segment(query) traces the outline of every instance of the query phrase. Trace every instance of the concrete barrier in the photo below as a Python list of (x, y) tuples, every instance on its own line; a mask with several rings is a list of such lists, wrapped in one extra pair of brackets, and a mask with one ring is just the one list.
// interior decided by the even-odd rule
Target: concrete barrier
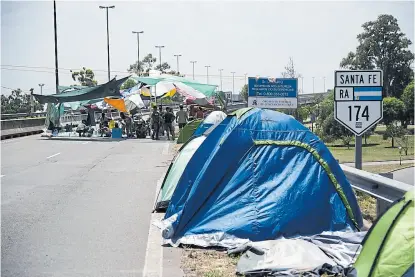
[(9, 138), (33, 134), (37, 134), (41, 133), (44, 127), (45, 118), (31, 118), (29, 119), (17, 119), (5, 120), (1, 120), (1, 140)]

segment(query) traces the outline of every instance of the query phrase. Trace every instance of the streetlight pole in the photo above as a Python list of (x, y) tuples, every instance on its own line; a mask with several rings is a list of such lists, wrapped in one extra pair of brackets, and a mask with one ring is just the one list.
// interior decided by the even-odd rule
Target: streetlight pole
[(179, 57), (183, 56), (180, 54), (175, 54), (174, 56), (176, 57), (177, 61), (177, 74), (179, 77), (179, 71), (180, 73), (179, 68)]
[(41, 95), (43, 95), (43, 88), (44, 84), (42, 83), (43, 84), (39, 84), (40, 89), (41, 91)]
[(245, 85), (247, 85), (247, 75), (249, 74), (245, 73), (244, 76), (245, 74)]
[(303, 95), (304, 93), (304, 77), (300, 77), (302, 81), (301, 85), (302, 85), (301, 91)]
[(314, 84), (315, 77), (312, 77), (313, 83), (313, 95), (315, 92), (314, 87), (315, 89)]
[(58, 62), (58, 58), (57, 39), (57, 29), (56, 10), (56, 2), (55, 0), (53, 1), (54, 9), (54, 34), (55, 52), (55, 84), (56, 94), (59, 94), (59, 79)]
[(221, 91), (223, 91), (222, 84), (222, 73), (223, 69), (219, 69), (220, 75), (220, 85)]
[(237, 72), (231, 72), (233, 75), (233, 85), (231, 97), (231, 103), (233, 103), (233, 99), (234, 89), (234, 81), (235, 73)]
[(154, 46), (159, 49), (159, 61), (160, 71), (162, 74), (162, 68), (161, 53), (161, 49), (165, 47), (166, 46), (159, 45), (158, 46)]
[(132, 31), (132, 33), (137, 35), (137, 58), (138, 58), (137, 62), (137, 66), (138, 76), (141, 76), (140, 60), (139, 45), (139, 35), (144, 33), (144, 31)]
[(193, 64), (193, 80), (195, 79), (195, 75), (194, 72), (195, 74), (194, 67), (196, 62), (197, 64), (197, 61), (191, 61), (189, 62)]
[(204, 66), (207, 68), (207, 84), (209, 84), (209, 70), (208, 72), (209, 67), (212, 67), (209, 65)]
[(327, 91), (326, 90), (325, 81), (326, 77), (323, 77), (323, 87), (324, 85), (323, 89), (324, 88), (323, 92)]
[(107, 46), (108, 64), (108, 81), (112, 80), (110, 78), (111, 75), (110, 72), (110, 59), (109, 36), (109, 22), (108, 9), (112, 9), (116, 7), (113, 5), (111, 6), (99, 6), (100, 9), (106, 9), (106, 13), (107, 31)]

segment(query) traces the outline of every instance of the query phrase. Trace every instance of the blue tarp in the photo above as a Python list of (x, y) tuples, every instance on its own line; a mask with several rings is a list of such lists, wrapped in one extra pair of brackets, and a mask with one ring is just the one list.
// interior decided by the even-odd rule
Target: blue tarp
[(342, 170), (323, 142), (307, 128), (290, 116), (274, 111), (262, 109), (245, 109), (227, 117), (221, 124), (224, 128), (215, 128), (191, 158), (178, 183), (165, 216), (163, 235), (171, 244), (188, 243), (203, 246), (222, 245), (221, 241), (233, 239), (248, 239), (254, 241), (271, 240), (282, 236), (287, 237), (318, 234), (324, 231), (334, 231), (362, 226), (362, 217), (354, 193)]
[(193, 137), (198, 137), (204, 134), (208, 129), (214, 125), (218, 124), (223, 121), (226, 117), (226, 115), (224, 112), (220, 111), (213, 111), (205, 118), (194, 132), (193, 135)]

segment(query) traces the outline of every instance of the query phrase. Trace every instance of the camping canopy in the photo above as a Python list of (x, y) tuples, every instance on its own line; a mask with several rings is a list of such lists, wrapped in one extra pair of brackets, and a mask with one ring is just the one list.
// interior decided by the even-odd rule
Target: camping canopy
[(363, 248), (354, 266), (357, 271), (357, 277), (391, 277), (414, 276), (414, 195), (413, 191), (409, 191), (398, 201), (383, 214), (376, 223), (369, 231), (362, 244)]
[(46, 95), (32, 94), (37, 100), (40, 104), (51, 103), (62, 103), (69, 102), (90, 100), (102, 98), (110, 96), (120, 97), (120, 86), (130, 77), (126, 77), (119, 80), (113, 79), (110, 82), (92, 87), (77, 89), (60, 93), (61, 94)]
[(136, 81), (147, 84), (152, 86), (155, 85), (160, 82), (168, 82), (173, 83), (177, 85), (177, 84), (181, 83), (194, 89), (200, 92), (206, 96), (207, 97), (212, 97), (217, 87), (216, 85), (212, 85), (199, 83), (194, 81), (191, 81), (185, 78), (176, 76), (166, 75), (160, 75), (162, 76), (146, 77), (133, 77)]
[(247, 240), (258, 241), (298, 235), (309, 235), (318, 234), (324, 231), (335, 231), (350, 228), (354, 229), (362, 227), (362, 217), (356, 198), (351, 187), (339, 165), (321, 140), (307, 128), (290, 116), (272, 110), (246, 108), (237, 111), (227, 117), (221, 124), (224, 128), (215, 128), (195, 152), (188, 163), (173, 194), (163, 222), (163, 236), (171, 245), (190, 244), (201, 246), (219, 246), (228, 247)]
[(180, 132), (177, 140), (177, 144), (185, 143), (187, 141), (193, 136), (193, 134), (199, 125), (202, 121), (201, 119), (196, 119), (189, 122), (182, 128)]

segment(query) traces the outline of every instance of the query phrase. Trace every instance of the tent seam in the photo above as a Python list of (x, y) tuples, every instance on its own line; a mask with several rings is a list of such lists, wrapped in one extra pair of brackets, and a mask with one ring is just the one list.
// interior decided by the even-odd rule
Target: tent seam
[(356, 229), (360, 230), (355, 218), (354, 214), (348, 201), (341, 187), (336, 178), (330, 169), (327, 163), (320, 155), (317, 150), (311, 147), (310, 145), (300, 141), (287, 141), (265, 140), (254, 140), (254, 144), (258, 146), (265, 145), (289, 146), (293, 146), (302, 148), (306, 150), (313, 155), (313, 157), (317, 160), (320, 165), (325, 171), (334, 187), (342, 202), (346, 209), (347, 213)]

